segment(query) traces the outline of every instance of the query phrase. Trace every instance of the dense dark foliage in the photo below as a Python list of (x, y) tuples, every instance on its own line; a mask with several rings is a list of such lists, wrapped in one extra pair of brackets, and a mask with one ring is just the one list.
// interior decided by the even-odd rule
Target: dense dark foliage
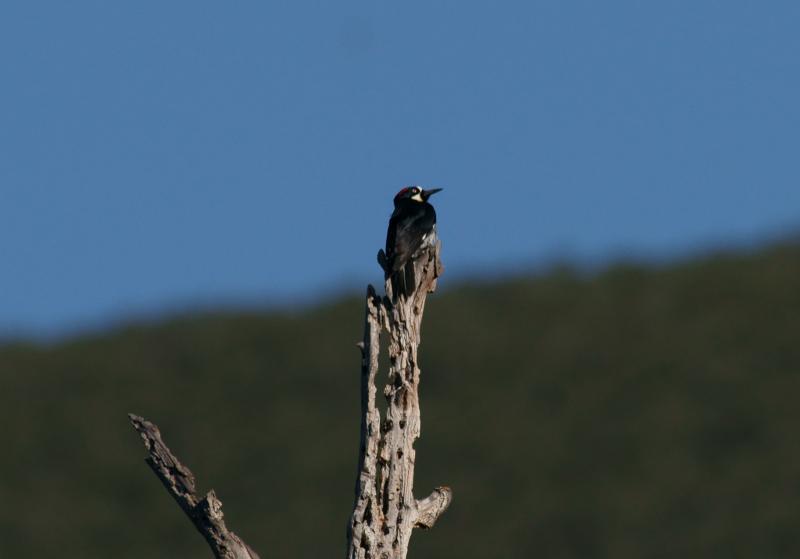
[[(619, 265), (588, 279), (564, 269), (540, 277), (446, 289), (429, 298), (421, 352), (423, 435), (418, 445), (417, 493), (421, 496), (443, 482), (455, 488), (455, 503), (432, 532), (416, 534), (410, 547), (413, 559), (511, 557), (573, 558), (800, 557), (800, 246), (789, 244), (752, 254), (728, 254), (661, 269)], [(189, 317), (151, 326), (136, 326), (47, 348), (16, 344), (0, 348), (0, 415), (3, 449), (0, 461), (0, 557), (209, 557), (205, 544), (142, 461), (144, 452), (125, 415), (132, 410), (158, 423), (172, 449), (196, 472), (202, 488), (216, 487), (231, 526), (266, 558), (335, 557), (343, 554), (356, 467), (359, 415), (359, 356), (354, 344), (361, 337), (363, 302), (357, 296), (301, 314), (224, 314)], [(314, 528), (305, 534), (294, 531), (296, 525)]]

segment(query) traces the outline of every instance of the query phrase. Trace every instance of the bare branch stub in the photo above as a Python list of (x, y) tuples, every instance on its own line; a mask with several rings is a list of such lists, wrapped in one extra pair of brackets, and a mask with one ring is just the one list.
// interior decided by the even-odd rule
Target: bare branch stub
[[(348, 531), (348, 559), (405, 559), (413, 527), (431, 528), (452, 502), (452, 491), (446, 487), (437, 488), (430, 496), (419, 501), (413, 497), (415, 454), (414, 444), (420, 434), (421, 424), (418, 393), (420, 374), (416, 353), (421, 339), (421, 323), (427, 294), (435, 290), (437, 280), (443, 270), (439, 257), (441, 244), (437, 242), (424, 250), (413, 262), (416, 284), (411, 296), (392, 297), (390, 280), (386, 282), (387, 297), (380, 299), (370, 285), (367, 295), (364, 341), (359, 344), (362, 352), (362, 413), (361, 440), (355, 504)], [(378, 372), (379, 336), (383, 329), (388, 333), (390, 365), (384, 395), (387, 400), (387, 408), (383, 422), (375, 405), (376, 377)], [(379, 252), (379, 263), (385, 268), (383, 260)]]
[(452, 490), (447, 486), (436, 488), (429, 496), (424, 499), (418, 501), (418, 517), (416, 521), (415, 527), (426, 529), (432, 528), (439, 517), (449, 506), (452, 500)]
[(129, 414), (130, 421), (142, 438), (148, 453), (146, 461), (168, 491), (208, 543), (216, 559), (259, 559), (258, 555), (240, 538), (226, 527), (222, 511), (222, 504), (212, 489), (201, 499), (197, 498), (195, 480), (192, 472), (178, 460), (162, 440), (158, 426), (137, 415)]

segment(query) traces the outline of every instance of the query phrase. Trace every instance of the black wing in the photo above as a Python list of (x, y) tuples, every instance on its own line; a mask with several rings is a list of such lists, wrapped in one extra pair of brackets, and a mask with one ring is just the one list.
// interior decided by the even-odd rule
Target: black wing
[(415, 254), (422, 244), (424, 238), (432, 231), (436, 221), (435, 209), (428, 203), (420, 204), (418, 210), (409, 216), (407, 212), (409, 208), (397, 207), (390, 220), (387, 233), (386, 252), (391, 271), (396, 271), (402, 268), (409, 259)]

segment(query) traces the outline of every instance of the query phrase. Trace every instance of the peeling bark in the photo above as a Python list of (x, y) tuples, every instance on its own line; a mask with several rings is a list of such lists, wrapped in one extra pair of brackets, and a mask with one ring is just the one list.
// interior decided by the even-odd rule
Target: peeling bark
[[(373, 287), (368, 286), (364, 340), (359, 344), (362, 354), (362, 408), (361, 441), (355, 503), (348, 531), (348, 559), (405, 559), (413, 527), (431, 528), (452, 501), (452, 491), (447, 487), (439, 487), (429, 496), (419, 501), (413, 495), (415, 456), (414, 444), (420, 434), (421, 425), (418, 392), (420, 376), (417, 353), (421, 337), (421, 323), (427, 294), (435, 290), (437, 279), (443, 271), (439, 256), (441, 246), (439, 241), (421, 251), (413, 263), (416, 285), (410, 297), (393, 296), (391, 283), (388, 279), (385, 285), (387, 296), (383, 298), (377, 296)], [(384, 395), (387, 400), (387, 410), (382, 422), (375, 404), (380, 334), (384, 330), (388, 333), (390, 365)], [(385, 269), (386, 259), (381, 250), (377, 259)]]

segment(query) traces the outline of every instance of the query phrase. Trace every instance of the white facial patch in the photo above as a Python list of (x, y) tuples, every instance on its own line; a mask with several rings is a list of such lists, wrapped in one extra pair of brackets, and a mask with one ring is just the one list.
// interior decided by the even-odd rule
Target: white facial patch
[(412, 196), (411, 199), (419, 202), (423, 202), (422, 194), (423, 193), (419, 192), (418, 193)]

